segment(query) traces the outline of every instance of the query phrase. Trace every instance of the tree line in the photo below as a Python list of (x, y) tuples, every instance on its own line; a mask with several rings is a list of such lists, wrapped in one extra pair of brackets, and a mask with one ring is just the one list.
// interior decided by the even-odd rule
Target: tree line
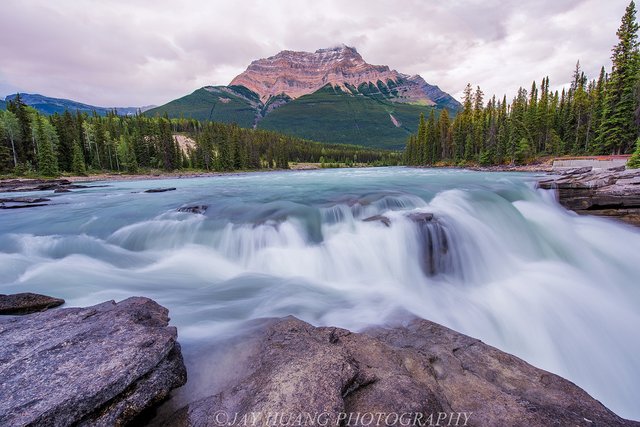
[[(24, 104), (19, 95), (7, 102), (7, 111), (0, 111), (0, 173), (22, 175), (37, 174), (47, 176), (56, 176), (62, 173), (85, 174), (89, 172), (118, 172), (137, 173), (142, 170), (159, 169), (167, 171), (190, 169), (217, 171), (249, 170), (266, 168), (288, 169), (290, 162), (308, 162), (319, 163), (325, 160), (332, 163), (383, 165), (398, 164), (402, 159), (398, 153), (337, 144), (322, 144), (273, 132), (240, 128), (236, 125), (165, 117), (119, 116), (115, 110), (105, 116), (66, 112), (46, 117)], [(190, 143), (180, 145), (176, 137), (179, 133), (189, 137)]]
[(640, 59), (635, 5), (633, 1), (627, 7), (617, 34), (619, 40), (612, 50), (612, 70), (608, 75), (603, 66), (597, 79), (589, 79), (581, 69), (579, 61), (576, 65), (570, 87), (557, 91), (551, 91), (549, 77), (543, 78), (539, 85), (534, 81), (529, 91), (521, 87), (509, 103), (505, 95), (501, 100), (494, 96), (485, 103), (484, 94), (478, 86), (474, 91), (470, 83), (465, 87), (462, 111), (452, 120), (445, 109), (437, 116), (433, 110), (427, 118), (420, 116), (417, 134), (410, 136), (405, 149), (404, 160), (407, 165), (443, 165), (477, 163), (482, 165), (505, 164), (524, 164), (542, 156), (621, 154), (633, 152), (634, 148), (640, 153), (640, 142), (636, 144), (640, 129)]

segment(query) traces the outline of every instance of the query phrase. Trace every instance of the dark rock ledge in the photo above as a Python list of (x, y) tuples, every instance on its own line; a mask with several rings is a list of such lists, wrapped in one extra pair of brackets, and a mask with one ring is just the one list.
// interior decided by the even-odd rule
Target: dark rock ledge
[[(251, 339), (257, 340), (248, 357), (237, 357), (238, 364), (245, 365), (241, 375), (220, 393), (192, 403), (174, 413), (163, 425), (170, 426), (209, 426), (234, 425), (234, 420), (250, 420), (245, 425), (307, 425), (320, 425), (314, 414), (324, 414), (320, 420), (328, 426), (387, 425), (401, 425), (393, 414), (411, 413), (414, 421), (416, 414), (421, 414), (421, 422), (409, 425), (525, 426), (640, 426), (638, 422), (621, 419), (574, 384), (558, 376), (534, 367), (516, 357), (500, 351), (477, 340), (426, 320), (415, 320), (403, 326), (392, 328), (378, 328), (359, 333), (331, 327), (314, 327), (293, 317), (271, 321)], [(380, 420), (356, 419), (356, 414), (384, 414)], [(343, 414), (353, 415), (349, 422)], [(302, 413), (302, 424), (296, 423)], [(449, 425), (451, 413), (456, 414)]]
[(640, 226), (640, 169), (625, 170), (621, 167), (607, 170), (595, 171), (588, 168), (581, 168), (576, 170), (571, 170), (564, 173), (543, 179), (538, 184), (540, 188), (557, 190), (558, 201), (565, 207), (579, 214), (585, 214), (603, 216), (618, 219), (633, 225)]
[(65, 192), (65, 190), (73, 189), (88, 188), (88, 186), (80, 184), (76, 184), (66, 179), (13, 179), (11, 180), (0, 180), (0, 192), (19, 192), (44, 191)]
[(46, 310), (64, 304), (64, 300), (43, 295), (31, 293), (21, 293), (17, 294), (12, 294), (8, 295), (0, 294), (0, 315), (13, 315), (33, 313)]
[(140, 414), (167, 398), (171, 390), (186, 382), (186, 373), (175, 328), (168, 326), (168, 310), (148, 298), (135, 297), (117, 303), (110, 301), (92, 307), (59, 309), (21, 316), (0, 316), (0, 426), (116, 426), (134, 422)]

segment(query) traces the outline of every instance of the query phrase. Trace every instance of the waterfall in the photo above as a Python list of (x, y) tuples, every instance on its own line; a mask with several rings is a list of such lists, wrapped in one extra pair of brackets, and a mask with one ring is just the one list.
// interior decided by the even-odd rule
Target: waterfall
[[(162, 186), (176, 186), (178, 190), (167, 195), (136, 194), (145, 184), (140, 182), (118, 183), (107, 189), (91, 189), (52, 198), (61, 203), (23, 213), (0, 213), (0, 292), (39, 292), (65, 298), (70, 305), (84, 305), (135, 295), (150, 296), (169, 308), (187, 355), (203, 344), (231, 334), (245, 322), (261, 317), (293, 315), (317, 325), (333, 325), (357, 330), (399, 316), (415, 315), (438, 322), (516, 355), (537, 366), (569, 378), (623, 417), (640, 418), (637, 399), (640, 394), (640, 341), (636, 340), (640, 317), (640, 233), (633, 228), (598, 218), (580, 217), (559, 207), (551, 193), (533, 189), (531, 176), (390, 168), (248, 175), (196, 180), (174, 180)], [(177, 208), (192, 205), (209, 205), (202, 213), (180, 212)]]

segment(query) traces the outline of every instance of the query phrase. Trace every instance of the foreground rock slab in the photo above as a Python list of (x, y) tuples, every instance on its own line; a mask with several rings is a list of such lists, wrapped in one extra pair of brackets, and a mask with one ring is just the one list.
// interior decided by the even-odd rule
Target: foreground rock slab
[(64, 426), (71, 425), (102, 426), (123, 425), (133, 420), (145, 410), (167, 398), (170, 391), (186, 382), (186, 373), (175, 328), (168, 326), (168, 310), (147, 298), (135, 297), (116, 303), (112, 301), (86, 308), (73, 308), (53, 310), (35, 314), (0, 318), (0, 397), (0, 426), (15, 426), (31, 425)]
[(315, 425), (338, 426), (383, 425), (423, 426), (442, 425), (492, 426), (636, 426), (640, 424), (620, 418), (571, 382), (532, 366), (520, 359), (500, 351), (477, 340), (426, 320), (416, 320), (395, 328), (379, 328), (360, 333), (352, 333), (344, 329), (325, 327), (316, 328), (295, 318), (290, 317), (268, 323), (246, 359), (243, 373), (220, 393), (192, 403), (176, 412), (165, 424), (169, 426), (272, 425)]
[(557, 190), (558, 200), (563, 206), (580, 214), (586, 214), (602, 216), (618, 219), (633, 225), (640, 226), (640, 169), (624, 170), (617, 168), (601, 171), (591, 170), (587, 167), (575, 170), (571, 170), (559, 175), (543, 179), (538, 184), (540, 188)]
[(43, 295), (31, 293), (21, 293), (17, 294), (12, 294), (8, 295), (0, 294), (0, 315), (11, 315), (26, 314), (38, 312), (64, 304), (64, 300)]

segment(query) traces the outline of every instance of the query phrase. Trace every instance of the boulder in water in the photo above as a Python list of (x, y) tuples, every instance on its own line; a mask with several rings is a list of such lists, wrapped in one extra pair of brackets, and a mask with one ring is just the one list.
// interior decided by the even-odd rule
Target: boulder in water
[(150, 189), (143, 191), (146, 193), (159, 193), (171, 191), (175, 191), (177, 189), (172, 187), (173, 188), (158, 188)]
[(208, 205), (197, 205), (193, 206), (189, 206), (181, 207), (177, 209), (178, 212), (182, 212), (198, 214), (204, 214), (208, 208)]
[(444, 273), (461, 273), (455, 269), (462, 268), (455, 263), (456, 255), (450, 249), (449, 244), (450, 238), (445, 224), (435, 218), (433, 213), (425, 212), (413, 212), (406, 216), (413, 221), (418, 229), (421, 250), (419, 255), (423, 272), (429, 277)]
[(46, 206), (47, 204), (42, 202), (47, 202), (51, 200), (47, 198), (21, 197), (15, 197), (13, 198), (0, 198), (0, 209), (15, 209), (28, 208), (33, 207)]
[(0, 348), (0, 425), (110, 426), (127, 424), (149, 408), (167, 398), (171, 390), (186, 382), (186, 372), (174, 327), (168, 327), (168, 310), (147, 298), (135, 297), (117, 303), (110, 301), (92, 307), (60, 309), (22, 316), (0, 318), (0, 334), (2, 341)]
[(10, 315), (27, 314), (46, 310), (64, 304), (65, 300), (39, 294), (29, 293), (20, 293), (7, 295), (0, 294), (0, 315)]
[(248, 357), (239, 358), (238, 375), (219, 393), (194, 402), (174, 413), (164, 425), (171, 426), (227, 426), (235, 420), (251, 420), (247, 425), (404, 426), (451, 425), (486, 426), (531, 426), (568, 425), (638, 426), (638, 423), (620, 418), (571, 382), (532, 366), (518, 358), (500, 351), (479, 341), (429, 321), (417, 319), (402, 326), (390, 328), (375, 328), (359, 333), (332, 327), (314, 327), (293, 317), (268, 322), (247, 347), (253, 350)]
[(417, 223), (428, 222), (432, 221), (434, 219), (434, 215), (433, 213), (423, 212), (415, 212), (407, 215), (408, 218)]
[(374, 222), (378, 221), (385, 225), (386, 227), (390, 227), (391, 226), (391, 222), (389, 218), (383, 215), (376, 215), (363, 219), (364, 222)]

